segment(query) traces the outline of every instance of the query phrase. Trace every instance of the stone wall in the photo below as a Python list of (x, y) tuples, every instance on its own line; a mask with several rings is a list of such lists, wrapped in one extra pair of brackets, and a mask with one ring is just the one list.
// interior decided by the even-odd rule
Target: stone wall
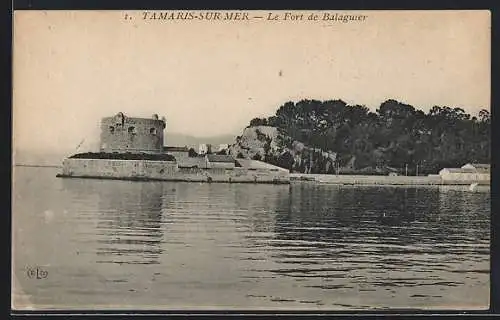
[(231, 169), (221, 168), (211, 168), (207, 169), (195, 168), (179, 168), (177, 162), (138, 160), (118, 160), (96, 159), (64, 159), (61, 177), (77, 177), (100, 178), (131, 180), (155, 180), (178, 181), (209, 182), (231, 182), (264, 183), (289, 183), (290, 180), (288, 172), (277, 170), (236, 168)]
[(138, 160), (119, 160), (97, 159), (65, 159), (63, 162), (62, 176), (92, 177), (115, 178), (133, 178), (150, 177), (154, 178), (163, 176), (164, 175), (174, 175), (178, 171), (177, 162), (158, 161)]
[(177, 162), (185, 162), (189, 157), (189, 156), (188, 152), (182, 151), (168, 151), (165, 153), (170, 154), (176, 158)]
[(353, 185), (469, 185), (472, 183), (477, 183), (483, 185), (489, 184), (489, 180), (464, 180), (442, 179), (442, 177), (438, 175), (420, 176), (391, 176), (369, 175), (344, 175), (322, 174), (308, 174), (294, 173), (289, 175), (292, 181), (307, 181), (332, 184)]
[(235, 164), (233, 161), (232, 163), (226, 162), (209, 162), (208, 164), (209, 168), (215, 168), (213, 169), (219, 168), (230, 169), (235, 168)]
[(181, 167), (193, 167), (204, 168), (208, 168), (208, 164), (205, 158), (206, 157), (188, 157), (186, 158), (180, 158), (178, 161), (178, 166)]
[(149, 119), (143, 118), (132, 118), (119, 114), (115, 115), (117, 116), (104, 118), (101, 121), (101, 134), (100, 139), (101, 143), (100, 152), (130, 152), (161, 153), (164, 143), (164, 137), (165, 121), (153, 118)]

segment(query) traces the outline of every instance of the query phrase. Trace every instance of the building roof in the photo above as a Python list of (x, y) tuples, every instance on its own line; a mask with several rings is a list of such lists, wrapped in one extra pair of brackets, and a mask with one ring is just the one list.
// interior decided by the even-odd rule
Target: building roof
[(207, 157), (209, 162), (219, 162), (234, 163), (235, 161), (235, 160), (232, 156), (228, 155), (224, 155), (208, 154)]
[(441, 171), (445, 170), (451, 173), (477, 173), (477, 170), (470, 168), (443, 168)]
[(163, 151), (172, 152), (187, 152), (190, 150), (186, 147), (170, 146), (164, 146), (163, 149)]
[(485, 164), (473, 163), (469, 163), (465, 165), (461, 168), (473, 168), (477, 169), (490, 170), (490, 164)]
[(490, 164), (488, 164), (468, 163), (461, 167), (461, 169), (464, 169), (475, 170), (475, 172), (480, 173), (490, 173)]
[(75, 154), (69, 157), (73, 159), (98, 159), (121, 160), (139, 160), (162, 161), (176, 161), (175, 157), (171, 155), (167, 154), (160, 154), (138, 153), (131, 153), (129, 152), (125, 153), (97, 152), (99, 153), (93, 152), (83, 153)]

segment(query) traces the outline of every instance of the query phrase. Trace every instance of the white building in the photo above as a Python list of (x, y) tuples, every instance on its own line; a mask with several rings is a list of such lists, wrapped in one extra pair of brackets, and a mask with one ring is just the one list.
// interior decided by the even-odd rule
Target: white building
[(217, 149), (218, 153), (220, 151), (227, 150), (229, 148), (229, 144), (219, 144), (218, 151)]
[(471, 164), (469, 163), (461, 167), (463, 169), (473, 169), (479, 172), (486, 173), (490, 173), (490, 164)]
[(459, 168), (445, 168), (440, 171), (439, 175), (443, 181), (469, 182), (490, 182), (490, 164), (467, 164)]
[(198, 154), (202, 155), (207, 154), (212, 152), (212, 145), (210, 144), (200, 144)]

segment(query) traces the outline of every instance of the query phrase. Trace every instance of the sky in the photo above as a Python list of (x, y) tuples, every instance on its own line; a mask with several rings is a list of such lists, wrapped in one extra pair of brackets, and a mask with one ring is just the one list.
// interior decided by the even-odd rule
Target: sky
[[(98, 142), (100, 118), (122, 112), (129, 116), (150, 117), (154, 114), (167, 117), (167, 131), (202, 137), (229, 134), (239, 134), (252, 118), (272, 115), (285, 101), (341, 99), (348, 103), (365, 105), (374, 111), (384, 101), (391, 98), (407, 103), (426, 111), (434, 105), (461, 107), (474, 115), (482, 108), (490, 110), (490, 13), (486, 11), (364, 11), (354, 12), (328, 11), (329, 15), (340, 14), (365, 15), (365, 20), (346, 23), (322, 20), (325, 12), (309, 11), (292, 12), (303, 16), (303, 20), (283, 20), (285, 12), (271, 12), (280, 16), (280, 20), (267, 21), (268, 11), (250, 12), (250, 21), (143, 20), (143, 11), (19, 11), (14, 13), (13, 58), (13, 147), (23, 149), (63, 150), (76, 147), (82, 140), (92, 146)], [(310, 14), (318, 14), (317, 21), (306, 20)]]

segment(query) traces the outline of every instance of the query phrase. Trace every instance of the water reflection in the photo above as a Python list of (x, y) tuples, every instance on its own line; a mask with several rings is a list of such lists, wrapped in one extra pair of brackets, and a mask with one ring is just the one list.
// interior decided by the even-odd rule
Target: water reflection
[[(280, 199), (279, 208), (276, 212), (276, 223), (275, 230), (277, 238), (285, 240), (344, 242), (354, 240), (363, 241), (374, 236), (389, 240), (393, 234), (398, 236), (398, 244), (405, 245), (425, 241), (438, 241), (440, 236), (448, 237), (450, 232), (459, 234), (472, 228), (483, 229), (489, 228), (489, 193), (469, 193), (459, 190), (451, 191), (438, 188), (425, 188), (357, 187), (309, 185), (297, 185), (291, 187), (289, 195)], [(417, 238), (412, 232), (400, 232), (398, 230), (421, 230)], [(477, 236), (484, 235), (478, 231)], [(438, 227), (441, 232), (435, 232)]]
[(94, 217), (88, 217), (96, 220), (95, 234), (92, 238), (96, 245), (97, 263), (138, 264), (159, 264), (159, 257), (163, 252), (162, 244), (165, 230), (162, 211), (164, 187), (163, 183), (140, 183), (124, 181), (98, 181), (82, 180), (76, 181), (64, 180), (64, 189), (87, 193), (91, 192), (97, 196), (97, 211), (92, 213)]
[[(394, 287), (433, 287), (422, 293), (418, 292), (415, 297), (440, 298), (442, 293), (436, 293), (438, 287), (463, 286), (464, 282), (459, 274), (468, 273), (479, 275), (488, 272), (486, 259), (489, 253), (489, 193), (468, 193), (462, 189), (443, 188), (357, 187), (307, 185), (293, 185), (288, 196), (281, 199), (274, 228), (275, 236), (269, 244), (275, 248), (272, 257), (279, 263), (280, 267), (265, 271), (281, 276), (293, 278), (300, 282), (309, 279), (309, 287), (324, 290), (339, 290), (344, 293), (348, 290), (373, 291), (388, 287), (387, 294), (395, 296)], [(475, 261), (486, 261), (479, 266), (474, 266), (463, 261), (465, 255)], [(450, 273), (459, 275), (454, 278)]]
[[(56, 267), (58, 276), (37, 284), (46, 291), (31, 291), (40, 302), (63, 306), (77, 302), (87, 306), (117, 304), (144, 309), (153, 304), (166, 309), (188, 306), (250, 309), (254, 307), (287, 308), (359, 309), (381, 307), (457, 306), (470, 301), (476, 305), (483, 305), (488, 294), (489, 242), (489, 192), (468, 192), (467, 188), (433, 187), (408, 188), (400, 187), (363, 187), (308, 184), (280, 185), (210, 184), (161, 182), (155, 183), (74, 179), (51, 179), (52, 175), (38, 180), (36, 192), (32, 182), (24, 186), (23, 198), (18, 217), (26, 227), (29, 221), (43, 221), (46, 231), (42, 234), (34, 227), (18, 233), (17, 237), (37, 250), (37, 264), (43, 256)], [(42, 215), (45, 209), (53, 209), (54, 218), (44, 223)], [(16, 258), (19, 265), (26, 265), (31, 254)], [(52, 251), (57, 240), (63, 245)], [(392, 219), (383, 221), (384, 214)]]

